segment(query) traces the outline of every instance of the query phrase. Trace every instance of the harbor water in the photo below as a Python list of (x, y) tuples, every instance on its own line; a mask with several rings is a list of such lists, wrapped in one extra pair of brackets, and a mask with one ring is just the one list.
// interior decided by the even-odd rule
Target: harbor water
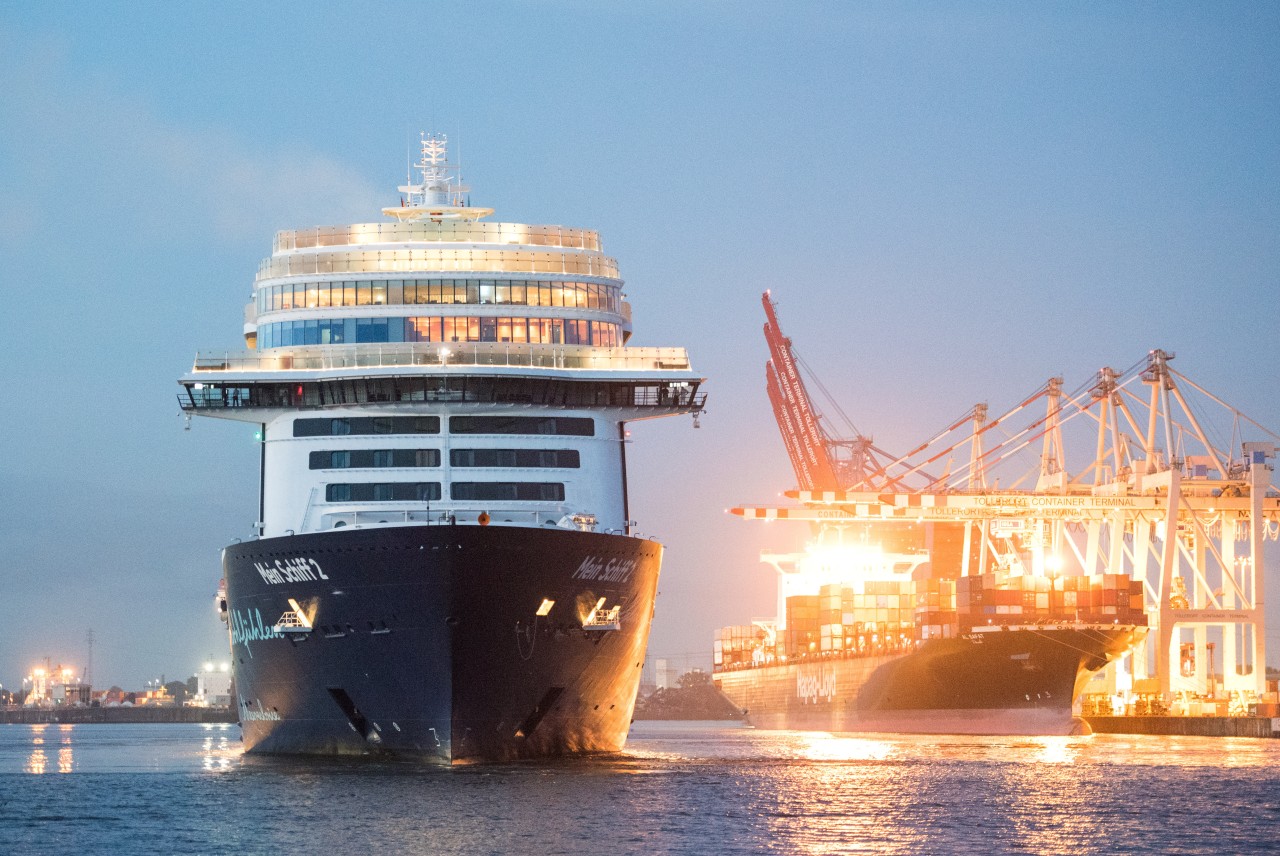
[(638, 722), (622, 755), (582, 760), (443, 768), (369, 760), (309, 760), (245, 757), (236, 725), (0, 725), (0, 853), (237, 853), (358, 852), (425, 854), (687, 853), (691, 854), (980, 853), (1280, 853), (1280, 740), (1105, 735), (1053, 738), (998, 738), (769, 732), (715, 723)]

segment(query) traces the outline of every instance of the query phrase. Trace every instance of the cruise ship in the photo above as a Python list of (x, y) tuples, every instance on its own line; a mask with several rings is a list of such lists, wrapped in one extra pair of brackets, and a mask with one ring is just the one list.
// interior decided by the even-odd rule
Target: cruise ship
[(245, 350), (199, 353), (178, 394), (184, 413), (252, 423), (260, 441), (260, 499), (252, 538), (225, 548), (219, 607), (229, 627), (238, 708), (246, 752), (293, 754), (389, 754), (445, 764), (618, 751), (626, 740), (644, 659), (664, 547), (637, 531), (627, 496), (628, 423), (658, 417), (700, 414), (706, 396), (683, 348), (629, 347), (631, 314), (616, 261), (603, 253), (598, 233), (586, 229), (482, 221), (493, 209), (473, 206), (441, 136), (423, 135), (417, 169), (382, 222), (280, 231), (257, 273), (244, 321)]

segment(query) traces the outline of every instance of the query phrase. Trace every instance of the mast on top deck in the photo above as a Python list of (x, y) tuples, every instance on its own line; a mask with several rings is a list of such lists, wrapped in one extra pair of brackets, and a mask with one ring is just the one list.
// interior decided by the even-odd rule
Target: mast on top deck
[(458, 167), (449, 163), (447, 157), (447, 137), (443, 135), (428, 135), (423, 133), (420, 140), (421, 157), (417, 165), (421, 178), (418, 184), (407, 183), (398, 187), (403, 196), (400, 206), (383, 208), (382, 213), (403, 222), (457, 220), (475, 220), (493, 213), (492, 208), (470, 206), (467, 198), (470, 188), (461, 182)]

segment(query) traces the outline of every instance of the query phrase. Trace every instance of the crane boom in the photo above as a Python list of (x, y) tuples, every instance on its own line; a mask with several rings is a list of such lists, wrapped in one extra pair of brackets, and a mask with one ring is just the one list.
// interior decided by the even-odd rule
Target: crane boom
[(761, 297), (767, 319), (763, 330), (772, 357), (768, 365), (769, 396), (779, 428), (793, 464), (801, 489), (816, 490), (837, 489), (841, 486), (829, 450), (829, 444), (821, 429), (809, 396), (798, 370), (789, 339), (782, 334), (769, 291)]
[(780, 387), (776, 371), (771, 362), (766, 364), (766, 388), (769, 400), (773, 408), (787, 453), (798, 480), (802, 483), (812, 483), (813, 479), (809, 471), (808, 464), (800, 447), (799, 430)]

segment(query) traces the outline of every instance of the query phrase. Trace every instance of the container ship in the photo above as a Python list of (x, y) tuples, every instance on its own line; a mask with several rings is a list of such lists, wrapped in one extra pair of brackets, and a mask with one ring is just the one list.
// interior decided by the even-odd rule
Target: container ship
[[(1130, 652), (1148, 633), (1143, 580), (1104, 571), (1103, 550), (1118, 550), (1134, 530), (1105, 533), (1095, 525), (1087, 545), (1072, 549), (1073, 537), (1093, 525), (1082, 521), (1129, 501), (1069, 485), (1060, 465), (1060, 380), (1045, 387), (1049, 415), (1037, 425), (1047, 444), (1036, 489), (1004, 492), (987, 488), (982, 467), (993, 455), (980, 444), (988, 427), (984, 404), (975, 409), (968, 471), (958, 487), (919, 464), (958, 457), (955, 446), (936, 453), (921, 446), (908, 456), (893, 456), (860, 435), (851, 440), (832, 439), (810, 400), (789, 340), (782, 335), (772, 298), (766, 292), (767, 390), (800, 487), (788, 494), (802, 504), (783, 508), (738, 507), (732, 512), (749, 519), (807, 521), (816, 538), (805, 552), (763, 557), (779, 571), (778, 616), (720, 630), (713, 644), (713, 680), (754, 725), (765, 728), (917, 733), (1070, 734), (1088, 727), (1072, 712), (1082, 688), (1096, 672)], [(1063, 560), (1074, 556), (1082, 560), (1070, 567)]]
[(714, 681), (757, 727), (807, 730), (974, 734), (1077, 734), (1085, 725), (1073, 715), (1073, 703), (1093, 674), (1132, 648), (1147, 632), (1139, 585), (1126, 576), (1110, 574), (1052, 579), (990, 573), (960, 578), (868, 579), (822, 585), (817, 594), (787, 596), (782, 627), (772, 622), (722, 628), (714, 644)]
[(603, 254), (597, 232), (577, 228), (482, 221), (493, 209), (473, 206), (441, 136), (422, 136), (420, 161), (383, 222), (281, 231), (258, 270), (245, 316), (245, 350), (198, 353), (194, 368), (179, 380), (184, 412), (251, 423), (260, 446), (260, 501), (252, 538), (225, 548), (218, 606), (229, 627), (239, 719), (248, 753), (389, 754), (443, 764), (618, 751), (626, 739), (644, 660), (663, 547), (636, 531), (627, 498), (626, 449), (631, 421), (702, 411), (705, 395), (683, 348), (627, 347), (633, 325), (615, 260)]

